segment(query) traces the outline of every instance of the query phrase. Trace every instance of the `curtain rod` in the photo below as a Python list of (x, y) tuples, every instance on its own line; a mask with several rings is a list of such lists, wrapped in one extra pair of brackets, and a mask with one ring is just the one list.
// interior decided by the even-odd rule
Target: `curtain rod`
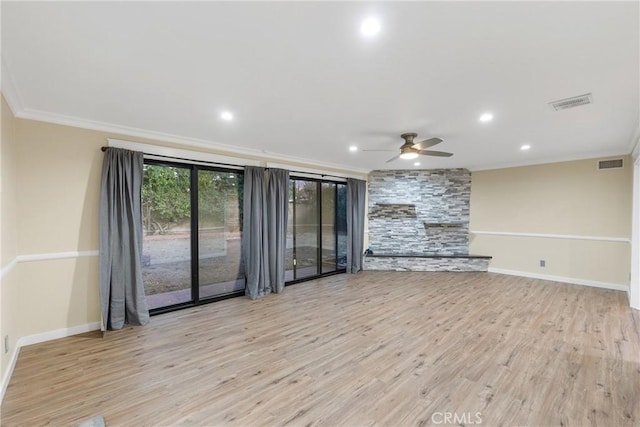
[[(170, 159), (188, 161), (186, 162), (204, 163), (213, 165), (217, 165), (235, 167), (241, 167), (243, 166), (233, 164), (217, 162), (210, 161), (196, 160), (186, 158), (171, 156), (156, 154), (142, 153), (148, 156), (160, 157)], [(290, 173), (305, 174), (312, 175), (316, 175), (322, 177), (330, 177), (342, 179), (346, 180), (348, 178), (329, 174), (323, 174), (311, 172), (298, 171), (294, 170), (289, 170)], [(100, 151), (105, 152), (109, 148), (113, 148), (106, 146), (102, 146)]]

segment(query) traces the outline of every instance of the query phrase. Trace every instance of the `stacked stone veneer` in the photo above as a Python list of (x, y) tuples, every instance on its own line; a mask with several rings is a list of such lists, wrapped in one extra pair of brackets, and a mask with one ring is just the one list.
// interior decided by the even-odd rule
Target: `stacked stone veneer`
[(373, 252), (374, 256), (365, 257), (364, 266), (366, 270), (422, 271), (487, 271), (490, 257), (468, 257), (468, 236), (471, 174), (467, 169), (439, 169), (435, 170), (396, 170), (374, 171), (369, 176), (369, 202), (368, 206), (369, 232), (369, 247)]
[(429, 271), (452, 272), (487, 271), (490, 258), (484, 257), (476, 257), (468, 258), (458, 257), (442, 258), (432, 257), (428, 258), (416, 257), (371, 257), (369, 256), (364, 259), (365, 270), (399, 271)]
[(434, 170), (387, 170), (373, 171), (369, 177), (369, 246), (375, 254), (432, 254), (441, 255), (468, 254), (468, 233), (471, 173), (465, 169), (436, 169)]

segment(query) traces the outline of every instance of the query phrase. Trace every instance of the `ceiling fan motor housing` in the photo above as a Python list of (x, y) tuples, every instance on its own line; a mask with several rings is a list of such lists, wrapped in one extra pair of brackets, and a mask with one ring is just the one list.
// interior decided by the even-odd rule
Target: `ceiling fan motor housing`
[(418, 156), (419, 150), (412, 148), (415, 143), (413, 139), (417, 137), (417, 133), (404, 133), (400, 135), (405, 141), (400, 150), (402, 155), (410, 155), (406, 158), (413, 158)]
[(405, 140), (405, 144), (403, 145), (407, 145), (411, 146), (414, 145), (414, 138), (418, 137), (417, 136), (417, 133), (403, 133), (402, 135), (401, 133), (401, 138)]

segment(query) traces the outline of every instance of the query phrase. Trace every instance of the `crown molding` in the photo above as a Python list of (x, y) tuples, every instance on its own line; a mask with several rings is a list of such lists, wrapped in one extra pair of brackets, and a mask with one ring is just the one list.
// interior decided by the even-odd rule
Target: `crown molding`
[[(169, 147), (111, 138), (107, 138), (107, 143), (108, 147), (121, 148), (136, 151), (143, 152), (145, 157), (154, 158), (172, 157), (171, 161), (187, 163), (193, 163), (204, 162), (237, 165), (239, 169), (245, 166), (260, 166), (263, 162), (256, 160), (238, 157), (226, 156), (198, 151)], [(188, 161), (182, 160), (187, 158)]]
[(352, 166), (319, 161), (311, 159), (255, 149), (241, 149), (236, 146), (229, 145), (207, 140), (119, 125), (58, 114), (27, 108), (23, 108), (14, 114), (18, 118), (51, 123), (120, 135), (176, 144), (188, 148), (197, 148), (216, 151), (222, 154), (240, 155), (240, 157), (307, 165), (317, 167), (340, 171), (347, 171), (359, 173), (366, 175), (370, 171), (366, 169), (354, 168)]
[[(242, 158), (258, 159), (279, 164), (306, 165), (318, 170), (317, 168), (324, 168), (330, 171), (348, 172), (344, 176), (353, 176), (354, 173), (364, 176), (368, 175), (372, 169), (354, 168), (352, 166), (320, 161), (271, 152), (264, 150), (248, 149), (239, 149), (238, 147), (206, 140), (154, 131), (79, 118), (26, 108), (16, 111), (14, 109), (16, 104), (11, 104), (8, 97), (4, 95), (17, 118), (39, 121), (114, 134), (176, 144), (185, 148), (196, 148), (216, 151), (220, 154), (237, 155)], [(530, 166), (599, 158), (630, 155), (631, 151), (625, 152), (618, 149), (575, 155), (553, 158), (546, 158), (520, 162), (511, 162), (480, 166), (476, 165), (460, 166), (473, 172), (478, 171)], [(640, 127), (633, 134), (640, 137)], [(639, 143), (634, 151), (640, 150)]]
[(472, 172), (520, 167), (552, 164), (565, 162), (606, 158), (619, 157), (624, 157), (629, 156), (629, 152), (623, 152), (619, 149), (615, 150), (609, 150), (598, 152), (587, 153), (582, 155), (572, 155), (554, 158), (546, 158), (522, 162), (505, 163), (483, 166), (474, 166), (466, 168)]
[[(298, 167), (294, 166), (295, 171), (292, 171), (292, 176), (306, 177), (317, 178), (317, 175), (321, 175), (329, 181), (334, 180), (341, 182), (348, 178), (354, 178), (364, 180), (366, 181), (368, 177), (368, 173), (359, 173), (353, 170), (349, 172), (329, 172), (315, 168), (303, 167)], [(269, 168), (277, 168), (286, 169), (291, 166), (280, 162), (274, 162), (268, 161), (265, 165)]]
[(630, 143), (630, 152), (634, 161), (637, 160), (640, 155), (640, 123), (636, 128), (632, 135)]
[(23, 99), (9, 72), (3, 57), (0, 58), (1, 64), (1, 74), (0, 85), (1, 91), (14, 116), (18, 117), (19, 112), (23, 111), (24, 107)]
[(236, 154), (243, 158), (252, 158), (264, 161), (274, 161), (307, 165), (313, 167), (318, 167), (336, 171), (348, 171), (367, 175), (369, 170), (336, 163), (323, 162), (312, 159), (255, 149), (244, 148), (203, 139), (189, 137), (99, 121), (64, 115), (25, 107), (23, 99), (8, 70), (4, 57), (1, 57), (1, 75), (0, 90), (15, 117), (17, 118), (38, 121), (115, 134), (123, 136), (134, 137), (176, 144), (188, 148), (197, 148), (220, 152), (220, 154)]
[[(326, 169), (339, 175), (350, 176), (366, 176), (374, 169), (356, 168), (349, 165), (320, 161), (263, 150), (244, 148), (203, 139), (184, 136), (98, 121), (70, 116), (24, 107), (23, 99), (8, 70), (4, 58), (2, 58), (0, 91), (5, 98), (14, 116), (18, 118), (44, 122), (114, 134), (121, 136), (134, 137), (175, 144), (185, 148), (197, 148), (215, 152), (222, 155), (236, 155), (241, 158), (258, 160), (276, 163), (280, 165), (285, 164), (309, 166), (315, 170)], [(608, 157), (632, 155), (634, 162), (640, 155), (640, 122), (632, 134), (627, 152), (623, 153), (620, 149), (603, 151), (584, 154), (517, 162), (510, 162), (486, 165), (466, 165), (457, 167), (468, 169), (473, 172), (478, 171), (520, 167)], [(382, 170), (387, 170), (392, 168), (378, 168)]]

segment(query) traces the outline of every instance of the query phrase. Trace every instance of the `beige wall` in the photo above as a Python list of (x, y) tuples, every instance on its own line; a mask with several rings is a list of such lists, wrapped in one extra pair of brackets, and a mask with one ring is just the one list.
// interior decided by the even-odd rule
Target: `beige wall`
[[(98, 132), (28, 120), (18, 119), (16, 129), (18, 143), (17, 186), (19, 196), (17, 226), (19, 234), (18, 255), (55, 254), (67, 252), (81, 252), (96, 251), (98, 247), (98, 216), (100, 177), (102, 162), (101, 146), (105, 144), (107, 135)], [(100, 322), (97, 276), (98, 272), (98, 258), (90, 253), (89, 256), (19, 262), (14, 270), (16, 285), (7, 291), (13, 307), (12, 316), (12, 335), (18, 338)]]
[[(470, 228), (471, 232), (470, 253), (494, 256), (489, 267), (494, 268), (628, 286), (630, 266), (630, 244), (626, 242), (507, 236), (472, 234), (479, 231), (631, 238), (632, 181), (633, 169), (630, 157), (624, 156), (625, 167), (621, 169), (597, 171), (597, 159), (473, 172), (472, 177)], [(539, 260), (546, 260), (546, 268), (539, 267)]]
[[(2, 245), (2, 268), (10, 266), (18, 256), (51, 253), (96, 250), (98, 243), (97, 231), (98, 195), (101, 161), (99, 147), (105, 142), (104, 135), (94, 132), (25, 120), (15, 119), (3, 98), (2, 113)], [(6, 371), (10, 358), (20, 338), (98, 321), (97, 256), (54, 260), (19, 262), (3, 277), (0, 295), (1, 325), (1, 338), (8, 334), (11, 352), (2, 359), (2, 376)]]
[(17, 252), (16, 219), (16, 193), (17, 173), (16, 169), (17, 159), (15, 133), (16, 121), (3, 97), (2, 99), (1, 110), (2, 116), (0, 161), (2, 174), (0, 174), (1, 210), (1, 246), (0, 251), (1, 265), (5, 266), (14, 258)]
[[(18, 255), (21, 259), (3, 280), (0, 304), (2, 337), (9, 334), (12, 350), (20, 338), (100, 322), (98, 285), (98, 257), (90, 251), (97, 251), (99, 242), (98, 231), (99, 196), (103, 152), (99, 149), (111, 138), (181, 148), (185, 146), (41, 122), (14, 118), (3, 98), (2, 121), (2, 256), (2, 267), (8, 266)], [(63, 259), (29, 260), (29, 256), (39, 254), (51, 255), (78, 251), (81, 255)], [(2, 375), (6, 372), (10, 357), (2, 357)], [(239, 156), (214, 150), (192, 149), (196, 151)], [(298, 167), (318, 168), (307, 164), (291, 164), (292, 168)], [(353, 173), (348, 171), (322, 169), (328, 172)]]
[(98, 246), (98, 234), (97, 225), (102, 154), (100, 147), (105, 144), (106, 135), (97, 132), (27, 120), (18, 120), (20, 164), (18, 172), (20, 197), (18, 227), (20, 233), (19, 254), (26, 254), (96, 250)]
[[(17, 154), (16, 121), (3, 97), (1, 102), (0, 169), (0, 254), (1, 266), (3, 274), (0, 280), (0, 366), (1, 370), (0, 374), (4, 377), (11, 354), (15, 349), (16, 338), (13, 333), (13, 320), (11, 315), (14, 311), (13, 302), (9, 294), (9, 290), (15, 287), (16, 279), (16, 268), (10, 268), (17, 254), (18, 239), (17, 232)], [(10, 342), (10, 353), (4, 354), (4, 336), (9, 334)]]

